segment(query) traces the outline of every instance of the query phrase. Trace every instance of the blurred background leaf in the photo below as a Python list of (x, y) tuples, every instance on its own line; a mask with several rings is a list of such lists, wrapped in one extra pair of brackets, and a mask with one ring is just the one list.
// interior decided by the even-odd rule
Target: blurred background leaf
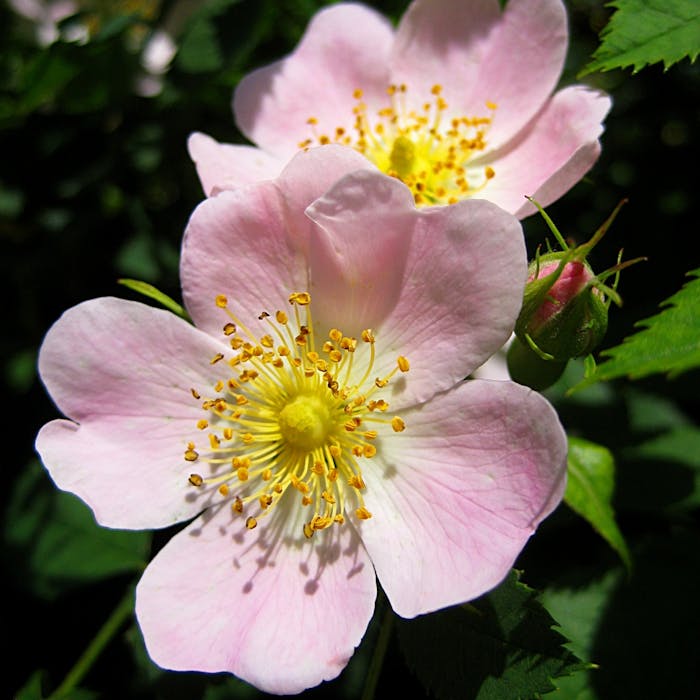
[(3, 557), (10, 575), (40, 598), (52, 600), (65, 590), (120, 574), (139, 572), (145, 567), (150, 549), (150, 533), (106, 529), (97, 525), (89, 508), (78, 498), (55, 488), (49, 481), (45, 471), (36, 460), (25, 467), (14, 485), (3, 520)]

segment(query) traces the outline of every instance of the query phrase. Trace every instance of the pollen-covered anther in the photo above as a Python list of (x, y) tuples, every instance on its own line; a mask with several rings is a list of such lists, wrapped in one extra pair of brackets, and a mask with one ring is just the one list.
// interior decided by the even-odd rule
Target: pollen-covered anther
[(361, 490), (366, 487), (365, 483), (362, 478), (360, 474), (353, 474), (348, 480), (349, 485), (356, 489)]
[(398, 416), (394, 416), (391, 421), (391, 425), (394, 432), (403, 432), (406, 426), (403, 420)]
[(349, 117), (352, 121), (352, 131), (340, 126), (325, 134), (316, 132), (317, 119), (308, 119), (313, 136), (300, 142), (300, 148), (306, 149), (312, 145), (324, 145), (331, 142), (353, 147), (374, 163), (382, 172), (402, 180), (412, 192), (417, 205), (451, 204), (477, 193), (485, 187), (495, 174), (492, 168), (477, 165), (477, 160), (488, 147), (487, 137), (497, 108), (495, 103), (486, 100), (483, 114), (471, 116), (457, 113), (445, 98), (442, 85), (434, 85), (427, 100), (420, 104), (408, 98), (408, 90), (405, 84), (387, 86), (386, 92), (388, 103), (372, 114), (363, 100), (363, 91), (357, 88), (352, 94), (356, 102)]
[(307, 292), (295, 292), (289, 295), (289, 304), (296, 304), (304, 306), (310, 304), (311, 300), (310, 294)]

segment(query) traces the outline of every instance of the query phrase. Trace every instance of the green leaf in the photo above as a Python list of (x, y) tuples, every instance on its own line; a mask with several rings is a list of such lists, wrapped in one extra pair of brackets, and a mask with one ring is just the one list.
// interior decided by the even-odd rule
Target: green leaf
[(132, 290), (142, 294), (160, 303), (166, 308), (190, 323), (190, 318), (185, 309), (170, 297), (153, 286), (148, 283), (142, 281), (131, 279), (123, 278), (118, 280), (118, 283)]
[(617, 525), (611, 503), (614, 489), (615, 467), (612, 454), (604, 447), (580, 438), (569, 437), (568, 480), (564, 499), (568, 506), (588, 521), (593, 527), (611, 546), (620, 556), (627, 567), (631, 566), (630, 555), (624, 539)]
[(500, 586), (473, 602), (409, 620), (398, 620), (399, 640), (409, 666), (438, 700), (505, 700), (528, 699), (555, 689), (552, 679), (590, 667), (581, 661), (563, 645), (568, 641), (554, 628), (556, 622), (538, 601), (535, 591), (520, 582), (518, 572), (512, 571)]
[(213, 72), (221, 68), (223, 64), (223, 58), (221, 48), (216, 33), (215, 26), (209, 18), (201, 18), (192, 23), (184, 37), (177, 55), (177, 63), (182, 70), (189, 73), (196, 73)]
[(700, 429), (694, 426), (686, 426), (675, 428), (665, 433), (626, 450), (624, 454), (626, 459), (637, 460), (632, 464), (635, 471), (635, 484), (648, 500), (651, 496), (652, 501), (649, 506), (658, 508), (660, 504), (673, 511), (691, 510), (700, 506)]
[[(625, 402), (629, 427), (633, 432), (657, 433), (673, 429), (682, 426), (692, 425), (692, 421), (681, 409), (676, 402), (657, 393), (649, 393), (639, 390), (632, 384), (625, 391)], [(594, 386), (612, 388), (611, 385), (599, 384)]]
[(656, 315), (634, 324), (643, 330), (625, 339), (622, 344), (601, 352), (603, 356), (610, 358), (598, 365), (594, 373), (572, 389), (576, 390), (597, 381), (603, 381), (626, 376), (632, 379), (638, 379), (654, 373), (667, 373), (671, 379), (684, 372), (700, 366), (700, 278), (700, 268), (687, 273), (695, 278), (685, 284), (681, 290), (660, 305), (665, 309)]
[[(609, 599), (620, 582), (626, 580), (620, 568), (607, 572), (601, 577), (593, 572), (587, 572), (582, 581), (577, 581), (575, 586), (552, 587), (544, 590), (541, 595), (541, 602), (546, 608), (560, 623), (562, 633), (571, 641), (568, 645), (574, 653), (584, 659), (597, 662), (595, 647), (596, 636), (598, 628), (605, 616)], [(557, 691), (556, 700), (593, 700), (598, 697), (593, 688), (597, 667), (585, 672), (556, 679)]]
[(98, 526), (89, 508), (74, 496), (56, 489), (49, 481), (39, 463), (31, 462), (19, 477), (11, 494), (4, 523), (4, 556), (13, 561), (11, 572), (25, 580), (27, 585), (41, 598), (52, 599), (66, 589), (119, 574), (141, 571), (145, 565), (150, 546), (149, 533), (113, 530)]
[(218, 71), (223, 67), (224, 57), (217, 29), (218, 17), (231, 6), (237, 4), (240, 0), (213, 0), (205, 4), (192, 16), (182, 37), (176, 60), (179, 67), (185, 72), (193, 74)]
[(665, 70), (686, 57), (694, 62), (700, 49), (700, 5), (696, 0), (614, 0), (606, 5), (617, 9), (601, 34), (602, 43), (593, 55), (591, 63), (582, 71), (581, 76), (596, 71), (604, 71), (632, 66), (634, 74), (647, 65), (663, 61)]
[(42, 682), (43, 672), (37, 669), (30, 677), (27, 681), (17, 692), (15, 696), (15, 700), (41, 700), (44, 696), (42, 690)]

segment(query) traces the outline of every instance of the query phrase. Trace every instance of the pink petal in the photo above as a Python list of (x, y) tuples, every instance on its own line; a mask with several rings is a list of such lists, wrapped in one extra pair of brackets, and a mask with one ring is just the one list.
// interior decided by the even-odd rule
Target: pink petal
[(483, 191), (484, 197), (522, 218), (537, 210), (524, 198), (531, 195), (544, 207), (567, 191), (592, 167), (600, 151), (599, 137), (603, 130), (602, 122), (610, 107), (610, 98), (605, 94), (580, 86), (571, 86), (556, 93), (543, 110), (516, 138), (499, 152), (485, 155), (483, 159), (493, 167), (496, 174)]
[(435, 83), (443, 85), (443, 95), (454, 114), (484, 115), (486, 102), (499, 105), (488, 138), (489, 148), (496, 148), (517, 133), (541, 107), (557, 83), (564, 63), (568, 40), (566, 10), (561, 0), (510, 0), (501, 15), (498, 0), (415, 0), (402, 18), (397, 31), (391, 66), (394, 82), (407, 84), (409, 99), (413, 94), (418, 104), (426, 99)]
[(315, 535), (312, 543), (300, 537), (302, 515), (294, 500), (292, 513), (281, 512), (288, 505), (283, 502), (253, 531), (246, 530), (241, 518), (233, 520), (227, 507), (215, 514), (207, 513), (171, 540), (148, 566), (136, 590), (136, 613), (150, 657), (163, 668), (211, 672), (228, 671), (269, 693), (292, 694), (338, 676), (362, 638), (373, 612), (376, 589), (374, 570), (354, 530), (346, 524)]
[(513, 383), (474, 380), (402, 414), (407, 430), (384, 442), (370, 467), (362, 472), (366, 483), (365, 504), (374, 517), (361, 524), (361, 535), (381, 583), (396, 613), (407, 618), (472, 599), (495, 587), (506, 574), (540, 521), (558, 505), (565, 487), (567, 447), (566, 436), (552, 407), (537, 393)]
[(180, 273), (184, 302), (197, 327), (223, 339), (222, 328), (229, 320), (225, 312), (215, 304), (215, 298), (221, 294), (228, 298), (232, 309), (242, 323), (255, 333), (262, 327), (257, 318), (261, 312), (287, 308), (289, 292), (308, 288), (302, 253), (285, 225), (283, 206), (278, 188), (274, 182), (262, 182), (255, 185), (221, 193), (204, 201), (197, 207), (188, 224), (183, 242)]
[(315, 303), (315, 317), (322, 327), (339, 327), (358, 336), (363, 328), (373, 328), (377, 341), (377, 376), (381, 376), (395, 366), (397, 355), (407, 356), (412, 366), (406, 380), (393, 382), (392, 408), (422, 401), (460, 381), (501, 347), (512, 331), (522, 300), (527, 263), (521, 226), (515, 218), (485, 200), (469, 200), (450, 206), (416, 211), (407, 188), (393, 178), (369, 171), (348, 175), (309, 208), (308, 213), (324, 232), (315, 237), (311, 255), (312, 287)]
[[(611, 106), (611, 101), (608, 95), (580, 86), (572, 86), (557, 92), (523, 139), (494, 164), (497, 175), (491, 182), (498, 187), (509, 187), (512, 193), (517, 191), (518, 186), (542, 205), (547, 206), (565, 193), (587, 173), (596, 161), (601, 149), (599, 138), (603, 131), (602, 123)], [(531, 203), (525, 202), (515, 212), (518, 217), (522, 218), (537, 211)], [(505, 176), (502, 185), (498, 178), (501, 169)]]
[(314, 317), (321, 327), (327, 329), (342, 325), (343, 332), (357, 336), (366, 328), (375, 328), (384, 320), (397, 303), (402, 292), (406, 261), (414, 231), (420, 219), (411, 192), (397, 180), (374, 171), (351, 173), (341, 180), (307, 209), (307, 216), (315, 223), (310, 250), (310, 264), (314, 302)]
[(263, 182), (233, 191), (225, 191), (201, 203), (192, 215), (185, 234), (181, 262), (181, 278), (186, 305), (197, 326), (218, 336), (226, 320), (224, 312), (213, 304), (218, 294), (227, 295), (237, 316), (254, 332), (262, 327), (257, 317), (264, 310), (270, 313), (289, 307), (288, 294), (297, 291), (310, 291), (307, 262), (310, 231), (313, 225), (304, 214), (306, 207), (346, 173), (361, 168), (372, 168), (368, 161), (351, 149), (330, 145), (298, 153), (275, 182)]
[(386, 18), (364, 5), (347, 3), (320, 10), (312, 19), (296, 50), (286, 58), (249, 74), (236, 87), (233, 105), (237, 125), (249, 139), (270, 153), (286, 159), (298, 150), (298, 144), (313, 134), (308, 122), (309, 117), (317, 118), (316, 134), (334, 135), (336, 127), (343, 127), (350, 132), (354, 121), (353, 109), (357, 103), (352, 93), (359, 87), (368, 96), (383, 94), (388, 84), (388, 59), (394, 31)]
[(203, 391), (227, 374), (209, 362), (222, 346), (173, 314), (138, 303), (110, 298), (87, 301), (67, 311), (49, 330), (40, 351), (39, 372), (51, 397), (70, 420), (55, 420), (42, 427), (35, 444), (45, 466), (58, 487), (76, 494), (93, 509), (96, 519), (104, 526), (137, 529), (167, 526), (186, 519), (201, 511), (203, 506), (188, 483), (189, 470), (183, 457), (188, 441), (195, 439), (196, 421), (203, 416), (199, 401), (192, 396), (191, 388)]
[(222, 144), (205, 134), (197, 132), (190, 135), (187, 143), (189, 154), (195, 164), (205, 195), (210, 196), (216, 185), (230, 188), (243, 186), (261, 180), (272, 179), (280, 173), (285, 163), (259, 149), (250, 146)]

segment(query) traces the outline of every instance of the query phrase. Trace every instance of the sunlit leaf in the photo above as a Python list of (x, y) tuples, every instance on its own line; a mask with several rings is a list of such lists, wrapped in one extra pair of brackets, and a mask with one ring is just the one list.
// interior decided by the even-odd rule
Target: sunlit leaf
[(687, 273), (694, 278), (685, 284), (681, 290), (662, 303), (663, 310), (656, 315), (638, 322), (639, 332), (625, 339), (622, 344), (606, 350), (601, 354), (608, 359), (598, 365), (594, 373), (573, 389), (586, 386), (596, 381), (607, 380), (625, 376), (631, 379), (637, 379), (656, 373), (668, 373), (669, 377), (674, 377), (686, 371), (700, 366), (700, 278), (700, 268)]
[(557, 623), (538, 601), (536, 592), (520, 582), (517, 572), (511, 572), (503, 583), (488, 594), (469, 604), (454, 607), (407, 621), (401, 620), (398, 624), (399, 639), (409, 665), (424, 685), (440, 700), (512, 700), (516, 698), (530, 698), (554, 690), (552, 679), (590, 667), (564, 646), (567, 641), (554, 627)]
[(593, 60), (584, 70), (582, 74), (632, 66), (634, 73), (651, 64), (663, 62), (665, 70), (686, 57), (693, 63), (700, 50), (700, 4), (695, 0), (614, 0), (606, 6), (617, 8), (601, 34), (602, 43), (593, 56)]
[(628, 567), (631, 563), (628, 548), (616, 522), (611, 502), (614, 490), (615, 468), (612, 454), (604, 447), (580, 438), (570, 437), (568, 457), (568, 481), (564, 499), (567, 505), (588, 521), (594, 528), (617, 552)]

